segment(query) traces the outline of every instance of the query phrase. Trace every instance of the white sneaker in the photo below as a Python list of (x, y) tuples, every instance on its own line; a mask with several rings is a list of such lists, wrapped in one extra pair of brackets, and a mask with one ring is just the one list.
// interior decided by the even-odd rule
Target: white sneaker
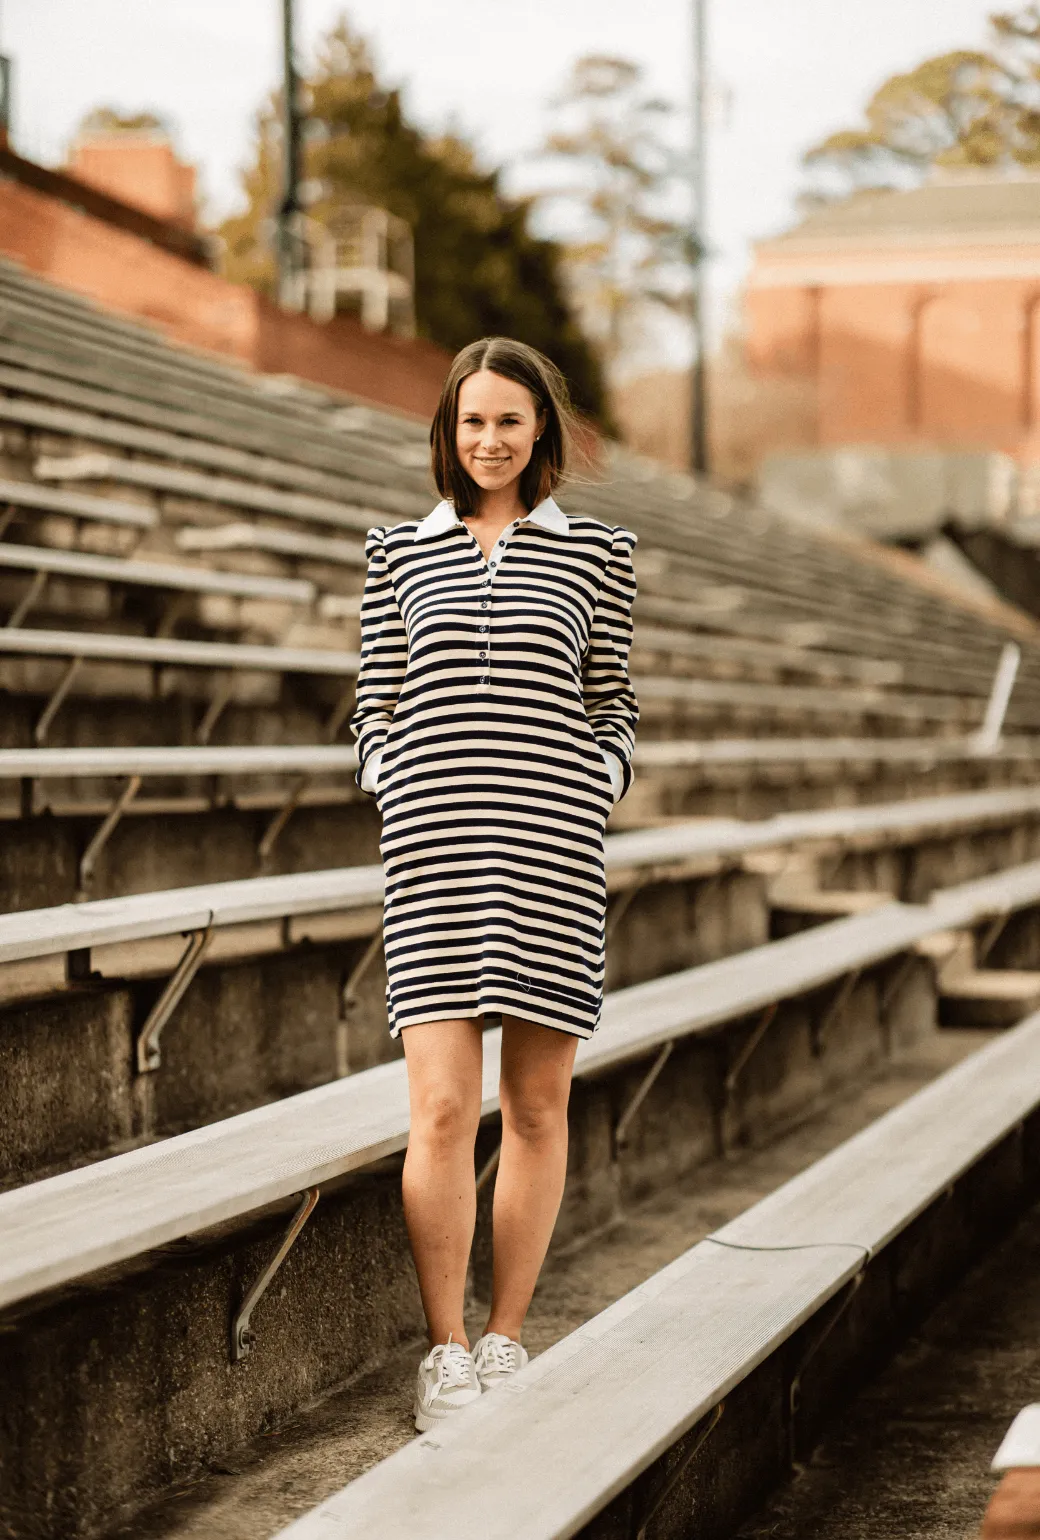
[(453, 1342), (450, 1335), (447, 1344), (437, 1344), (420, 1363), (414, 1407), (415, 1425), (419, 1432), (427, 1431), (462, 1406), (479, 1398), (481, 1391), (472, 1355), (461, 1343)]
[(521, 1344), (500, 1333), (488, 1333), (480, 1338), (473, 1349), (473, 1357), (476, 1375), (482, 1391), (490, 1390), (527, 1365), (530, 1357)]

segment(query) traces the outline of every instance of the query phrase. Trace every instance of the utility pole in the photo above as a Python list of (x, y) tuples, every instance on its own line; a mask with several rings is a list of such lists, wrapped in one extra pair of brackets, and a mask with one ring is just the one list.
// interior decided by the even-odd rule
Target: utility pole
[(282, 22), (284, 73), (283, 96), (283, 191), (278, 213), (277, 248), (279, 279), (279, 297), (282, 304), (298, 308), (297, 279), (302, 267), (301, 210), (300, 195), (302, 128), (299, 98), (299, 82), (296, 67), (294, 41), (294, 0), (282, 0)]
[(703, 474), (709, 470), (707, 386), (706, 381), (706, 336), (707, 163), (708, 95), (707, 0), (693, 0), (692, 179), (692, 283), (694, 338), (690, 385), (691, 404), (690, 464), (694, 472)]
[[(11, 60), (0, 51), (0, 148), (8, 148), (12, 117), (12, 79), (13, 69)], [(0, 21), (2, 21), (2, 0), (0, 0)], [(2, 49), (2, 38), (0, 38), (0, 49)]]

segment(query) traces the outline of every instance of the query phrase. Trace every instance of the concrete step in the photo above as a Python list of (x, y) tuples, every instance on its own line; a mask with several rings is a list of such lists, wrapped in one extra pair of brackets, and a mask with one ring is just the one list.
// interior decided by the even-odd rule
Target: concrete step
[(770, 933), (777, 938), (794, 934), (845, 916), (866, 913), (892, 901), (897, 895), (886, 890), (866, 891), (862, 890), (820, 889), (805, 887), (782, 880), (770, 885), (769, 896), (771, 910)]
[[(401, 1047), (388, 1036), (385, 1000), (386, 976), (381, 954), (363, 963), (379, 923), (379, 912), (367, 909), (302, 924), (299, 942), (283, 950), (284, 928), (278, 920), (216, 932), (204, 965), (163, 1030), (161, 1068), (143, 1077), (134, 1073), (135, 1044), (142, 1024), (185, 950), (182, 935), (118, 943), (91, 952), (90, 979), (68, 985), (63, 955), (0, 967), (0, 1187), (10, 1186), (211, 1122), (399, 1056)], [(744, 951), (769, 939), (763, 882), (740, 869), (677, 881), (652, 881), (619, 895), (610, 913), (607, 986), (611, 991)], [(4, 1001), (5, 987), (20, 997)]]
[[(841, 1098), (787, 1132), (729, 1160), (712, 1162), (636, 1205), (608, 1233), (551, 1254), (534, 1299), (523, 1340), (536, 1357), (722, 1224), (728, 1222), (988, 1040), (988, 1034), (934, 1034), (851, 1095)], [(214, 1458), (196, 1483), (178, 1490), (109, 1533), (105, 1540), (269, 1540), (283, 1527), (415, 1437), (409, 1410), (421, 1343), (415, 1339), (308, 1410), (231, 1454)], [(482, 1329), (484, 1301), (476, 1288), (467, 1315), (472, 1338)]]
[(941, 1025), (955, 1027), (1010, 1027), (1040, 1007), (1040, 971), (979, 969), (960, 974), (943, 982), (940, 989), (939, 1018)]
[[(254, 1317), (255, 1347), (244, 1363), (229, 1361), (229, 1323), (284, 1232), (296, 1199), (242, 1217), (7, 1309), (0, 1317), (0, 1377), (9, 1414), (0, 1420), (0, 1520), (18, 1532), (30, 1515), (33, 1540), (99, 1535), (178, 1483), (195, 1481), (307, 1406), (417, 1341), (422, 1319), (400, 1203), (398, 1155), (323, 1186), (321, 1200)], [(667, 1067), (644, 1092), (648, 1066), (645, 1057), (576, 1082), (572, 1096), (568, 1185), (554, 1241), (556, 1255), (618, 1224), (633, 1203), (668, 1190), (720, 1154), (754, 1147), (872, 1079), (889, 1058), (935, 1037), (934, 975), (923, 961), (907, 975), (904, 961), (890, 957), (862, 976), (822, 1034), (819, 1023), (833, 1012), (832, 988), (782, 1003), (752, 1052), (746, 1020), (676, 1042)], [(482, 1193), (473, 1268), (477, 1293), (486, 1287), (489, 1268), (490, 1186)], [(476, 1162), (482, 1167), (499, 1142), (497, 1116), (480, 1128)], [(220, 1049), (219, 1011), (208, 1016), (209, 1055)], [(619, 1116), (640, 1098), (622, 1142), (613, 1137)]]

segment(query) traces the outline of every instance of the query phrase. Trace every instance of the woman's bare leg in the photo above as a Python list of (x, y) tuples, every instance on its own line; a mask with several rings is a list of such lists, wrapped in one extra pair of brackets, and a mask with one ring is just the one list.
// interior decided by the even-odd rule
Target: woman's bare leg
[(568, 1142), (567, 1110), (577, 1038), (569, 1034), (507, 1016), (503, 1022), (501, 1087), (502, 1143), (493, 1203), (493, 1298), (486, 1331), (500, 1333), (518, 1341), (557, 1217), (565, 1183)]
[(482, 1036), (480, 1022), (472, 1018), (416, 1024), (402, 1030), (408, 1074), (411, 1122), (402, 1183), (405, 1215), (432, 1347), (449, 1339), (469, 1345), (463, 1318), (465, 1287), (476, 1213), (474, 1149), (480, 1114), (482, 1075)]

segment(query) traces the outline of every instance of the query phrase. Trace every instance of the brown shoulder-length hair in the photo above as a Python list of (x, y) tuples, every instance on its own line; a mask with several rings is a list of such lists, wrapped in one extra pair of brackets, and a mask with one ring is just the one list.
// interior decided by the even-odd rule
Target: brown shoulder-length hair
[(465, 378), (486, 369), (527, 388), (545, 419), (544, 429), (535, 443), (530, 461), (521, 474), (519, 487), (520, 499), (529, 512), (553, 493), (565, 473), (572, 442), (575, 418), (564, 376), (548, 358), (529, 345), (504, 337), (488, 337), (470, 344), (457, 354), (448, 372), (430, 430), (433, 477), (441, 497), (452, 503), (460, 519), (477, 511), (479, 488), (460, 463), (456, 443), (459, 390)]

